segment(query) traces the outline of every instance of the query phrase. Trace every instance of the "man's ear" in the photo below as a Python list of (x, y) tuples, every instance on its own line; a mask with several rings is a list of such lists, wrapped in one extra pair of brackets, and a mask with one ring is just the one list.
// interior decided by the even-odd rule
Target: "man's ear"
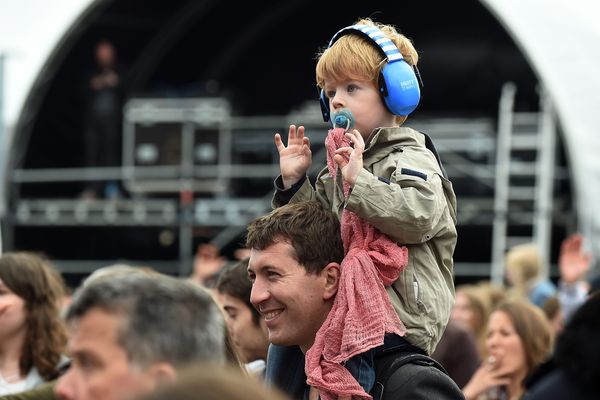
[(333, 298), (336, 294), (339, 286), (340, 276), (340, 264), (332, 262), (327, 265), (321, 272), (325, 280), (324, 292), (323, 295), (325, 300), (329, 300)]
[(165, 362), (159, 362), (154, 364), (150, 367), (149, 372), (157, 386), (162, 385), (168, 383), (172, 383), (176, 381), (177, 376), (177, 372), (175, 368), (172, 364)]

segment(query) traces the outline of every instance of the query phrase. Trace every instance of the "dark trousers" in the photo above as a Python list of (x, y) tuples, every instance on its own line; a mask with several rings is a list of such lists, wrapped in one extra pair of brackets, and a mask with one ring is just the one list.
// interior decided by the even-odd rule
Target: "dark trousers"
[[(109, 116), (101, 117), (95, 116), (90, 119), (84, 133), (84, 165), (87, 167), (103, 167), (116, 166), (120, 165), (120, 131), (119, 126), (120, 122), (117, 116)], [(102, 180), (87, 181), (86, 189), (91, 190), (102, 196), (105, 184)]]

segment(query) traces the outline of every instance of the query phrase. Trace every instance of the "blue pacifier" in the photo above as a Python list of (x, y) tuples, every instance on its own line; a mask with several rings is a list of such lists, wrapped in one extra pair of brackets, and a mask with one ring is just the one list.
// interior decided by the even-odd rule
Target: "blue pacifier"
[(334, 128), (342, 128), (346, 131), (354, 127), (355, 121), (354, 117), (351, 111), (345, 108), (338, 111), (334, 111), (332, 114), (332, 120)]

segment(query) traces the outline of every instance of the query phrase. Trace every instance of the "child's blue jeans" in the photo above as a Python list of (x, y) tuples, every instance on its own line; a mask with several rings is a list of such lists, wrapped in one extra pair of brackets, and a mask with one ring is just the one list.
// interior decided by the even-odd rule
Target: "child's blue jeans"
[(376, 376), (374, 362), (374, 348), (363, 353), (361, 353), (351, 358), (345, 362), (344, 366), (352, 375), (364, 390), (367, 394), (371, 391), (375, 383)]

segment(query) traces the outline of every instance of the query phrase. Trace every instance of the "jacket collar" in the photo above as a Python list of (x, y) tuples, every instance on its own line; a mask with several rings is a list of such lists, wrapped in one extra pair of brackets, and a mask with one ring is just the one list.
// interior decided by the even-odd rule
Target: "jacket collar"
[(408, 146), (421, 147), (425, 147), (425, 139), (423, 134), (409, 127), (390, 127), (386, 128), (376, 128), (372, 133), (368, 140), (363, 156), (366, 163), (371, 164), (385, 158), (391, 153), (402, 147)]

